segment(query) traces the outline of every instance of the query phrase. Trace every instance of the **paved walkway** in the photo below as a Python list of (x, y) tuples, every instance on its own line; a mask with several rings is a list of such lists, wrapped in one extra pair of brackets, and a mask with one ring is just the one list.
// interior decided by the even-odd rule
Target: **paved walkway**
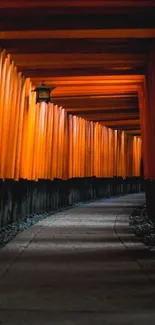
[(155, 287), (154, 283), (155, 259), (155, 252), (151, 252), (131, 234), (128, 224), (128, 217), (134, 206), (143, 203), (144, 199), (143, 193), (117, 198), (107, 199), (79, 206), (64, 212), (52, 216), (21, 233), (11, 242), (0, 251), (0, 325), (66, 325), (127, 324), (144, 324), (155, 325)]

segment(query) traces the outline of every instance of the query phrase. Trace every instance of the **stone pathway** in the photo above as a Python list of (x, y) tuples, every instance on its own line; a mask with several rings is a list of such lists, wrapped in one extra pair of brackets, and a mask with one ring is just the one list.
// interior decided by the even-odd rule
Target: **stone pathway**
[(144, 324), (155, 325), (155, 281), (154, 277), (155, 265), (155, 253), (147, 249), (130, 231), (128, 216), (135, 206), (144, 203), (144, 194), (135, 194), (117, 198), (106, 199), (76, 207), (67, 211), (59, 213), (42, 221), (21, 233), (12, 241), (0, 250), (0, 325), (64, 325), (131, 324)]

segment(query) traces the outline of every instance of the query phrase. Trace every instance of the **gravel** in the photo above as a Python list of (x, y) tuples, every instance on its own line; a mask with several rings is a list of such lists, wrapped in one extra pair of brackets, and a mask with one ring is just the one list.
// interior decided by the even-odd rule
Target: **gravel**
[(146, 246), (151, 247), (151, 248), (155, 246), (155, 226), (149, 218), (148, 218), (146, 209), (146, 205), (142, 205), (135, 209), (129, 217), (129, 223), (132, 231), (136, 236), (140, 238), (140, 239)]
[(35, 224), (39, 221), (44, 219), (53, 214), (51, 213), (53, 212), (45, 212), (45, 213), (33, 215), (33, 216), (26, 217), (22, 220), (19, 222), (15, 222), (11, 224), (9, 224), (1, 228), (0, 229), (0, 248), (4, 247), (7, 243), (13, 239), (19, 233), (26, 229)]
[[(37, 214), (23, 218), (17, 222), (12, 223), (8, 224), (3, 227), (0, 227), (0, 249), (3, 247), (14, 238), (18, 235), (17, 234), (21, 232), (35, 224), (40, 221), (50, 216), (54, 215), (59, 212), (61, 212), (65, 210), (68, 210), (81, 204), (86, 204), (90, 202), (91, 201), (88, 201), (84, 202), (79, 202), (72, 205), (57, 209), (49, 212), (45, 212), (40, 214)], [(96, 201), (96, 199), (95, 199), (91, 202)]]

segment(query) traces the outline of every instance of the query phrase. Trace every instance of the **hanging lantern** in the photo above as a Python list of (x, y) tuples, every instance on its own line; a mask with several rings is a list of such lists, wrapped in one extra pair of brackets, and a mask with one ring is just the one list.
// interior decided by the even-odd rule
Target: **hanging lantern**
[(51, 102), (51, 97), (50, 95), (52, 90), (56, 88), (57, 87), (51, 87), (47, 85), (46, 85), (43, 81), (40, 85), (33, 90), (34, 91), (36, 92), (36, 103), (44, 102), (48, 103)]

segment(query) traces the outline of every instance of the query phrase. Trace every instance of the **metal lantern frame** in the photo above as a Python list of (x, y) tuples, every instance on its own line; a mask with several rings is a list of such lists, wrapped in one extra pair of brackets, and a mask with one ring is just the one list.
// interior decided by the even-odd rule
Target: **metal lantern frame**
[(32, 91), (36, 92), (36, 103), (47, 102), (45, 103), (50, 103), (51, 101), (51, 91), (57, 87), (53, 86), (49, 86), (47, 85), (43, 82)]

